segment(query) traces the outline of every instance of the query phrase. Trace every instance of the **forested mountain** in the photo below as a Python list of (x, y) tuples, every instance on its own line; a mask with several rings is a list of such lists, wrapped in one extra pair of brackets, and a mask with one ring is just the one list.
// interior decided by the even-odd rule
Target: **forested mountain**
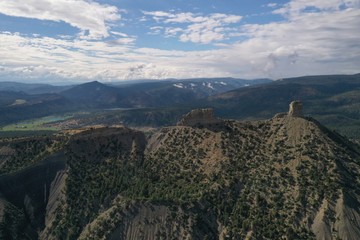
[(213, 116), (212, 110), (196, 110), (187, 115), (178, 125), (161, 129), (150, 134), (122, 127), (102, 127), (73, 130), (51, 137), (12, 139), (3, 139), (0, 148), (2, 174), (0, 178), (0, 193), (3, 219), (0, 228), (1, 236), (35, 239), (133, 239), (251, 239), (360, 239), (360, 149), (358, 145), (329, 130), (313, 119), (301, 116), (300, 110), (287, 114), (279, 114), (271, 119), (247, 122), (220, 119)]
[(262, 119), (271, 117), (276, 113), (287, 109), (287, 103), (293, 100), (301, 100), (305, 106), (305, 114), (315, 117), (321, 122), (332, 129), (336, 129), (342, 133), (354, 138), (359, 138), (360, 134), (359, 126), (360, 122), (360, 74), (354, 75), (339, 75), (317, 76), (309, 76), (279, 80), (270, 84), (254, 86), (235, 90), (214, 96), (210, 97), (199, 105), (214, 107), (220, 115), (228, 118), (247, 119)]
[(75, 111), (80, 109), (78, 105), (74, 104), (69, 100), (57, 94), (41, 94), (31, 95), (21, 92), (14, 92), (4, 91), (0, 93), (0, 126), (19, 121), (28, 119), (32, 119), (51, 115), (52, 114), (60, 114), (72, 111)]
[(76, 117), (64, 120), (71, 123), (60, 124), (69, 127), (75, 127), (99, 124), (107, 125), (120, 124), (136, 127), (142, 126), (159, 127), (175, 124), (184, 113), (194, 108), (212, 107), (220, 117), (236, 119), (264, 119), (269, 118), (278, 112), (286, 111), (288, 102), (294, 100), (301, 100), (305, 106), (305, 115), (314, 117), (328, 127), (354, 139), (360, 139), (360, 74), (350, 75), (309, 76), (272, 81), (266, 80), (246, 80), (226, 78), (174, 80), (143, 82), (130, 84), (110, 85), (97, 82), (93, 82), (77, 85), (58, 93), (38, 94), (29, 95), (23, 92), (0, 92), (0, 108), (3, 113), (0, 117), (0, 124), (4, 125), (25, 119), (29, 119), (68, 112), (79, 112), (83, 111), (92, 112), (88, 116)]
[(62, 114), (66, 112), (83, 111), (99, 111), (111, 108), (140, 108), (149, 107), (153, 108), (174, 107), (184, 104), (188, 104), (200, 99), (216, 94), (242, 87), (269, 82), (272, 81), (267, 79), (251, 80), (247, 80), (227, 78), (203, 79), (171, 80), (143, 82), (120, 84), (104, 84), (96, 81), (70, 86), (54, 86), (47, 84), (31, 84), (11, 82), (0, 82), (0, 110), (3, 114), (0, 115), (0, 127), (3, 125), (23, 120), (47, 116), (53, 114)]

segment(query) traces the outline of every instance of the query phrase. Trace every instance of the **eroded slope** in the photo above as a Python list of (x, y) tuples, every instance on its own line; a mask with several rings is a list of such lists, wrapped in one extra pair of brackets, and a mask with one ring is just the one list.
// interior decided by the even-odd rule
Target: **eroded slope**
[[(261, 238), (276, 239), (316, 239), (356, 239), (360, 237), (359, 233), (359, 154), (348, 141), (324, 128), (315, 121), (283, 115), (266, 121), (250, 122), (242, 122), (230, 121), (196, 128), (183, 126), (166, 128), (150, 138), (144, 163), (133, 179), (133, 185), (120, 194), (129, 199), (148, 202), (163, 201), (176, 207), (188, 204), (200, 204), (205, 210), (196, 213), (188, 218), (189, 223), (195, 219), (209, 219), (205, 213), (215, 216), (216, 221), (204, 223), (201, 228), (217, 229), (207, 235), (210, 239), (227, 238), (232, 239)], [(139, 232), (143, 224), (128, 219), (114, 223), (103, 236), (111, 236), (112, 231), (119, 233), (122, 228), (123, 239), (132, 239), (125, 230), (129, 220), (133, 228), (138, 227)], [(192, 239), (202, 239), (203, 235), (195, 235), (200, 231), (195, 226), (187, 228)], [(144, 230), (142, 236), (148, 240), (155, 234), (161, 234), (155, 230), (150, 233)], [(159, 222), (155, 229), (166, 226), (173, 226), (173, 220), (166, 222)], [(140, 204), (136, 211), (142, 212), (145, 204)], [(175, 219), (180, 229), (181, 221)]]
[[(197, 125), (168, 127), (146, 137), (144, 133), (126, 128), (104, 128), (90, 129), (74, 134), (63, 149), (66, 153), (66, 171), (59, 171), (52, 176), (45, 214), (41, 219), (46, 225), (46, 229), (39, 229), (41, 239), (340, 239), (360, 239), (359, 180), (360, 152), (356, 146), (339, 135), (328, 130), (314, 120), (280, 114), (270, 120), (249, 122), (229, 121), (203, 122)], [(3, 154), (13, 154), (13, 150), (4, 147)]]

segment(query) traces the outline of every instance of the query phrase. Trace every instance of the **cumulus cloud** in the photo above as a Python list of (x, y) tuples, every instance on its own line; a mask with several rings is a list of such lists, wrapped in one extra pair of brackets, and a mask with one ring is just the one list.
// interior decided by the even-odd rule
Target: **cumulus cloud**
[(224, 67), (220, 60), (228, 54), (228, 50), (196, 51), (188, 51), (162, 50), (154, 48), (137, 48), (132, 45), (121, 45), (108, 42), (92, 41), (76, 39), (58, 39), (47, 37), (41, 37), (35, 38), (26, 35), (10, 33), (0, 33), (0, 37), (2, 40), (0, 47), (0, 54), (3, 58), (0, 62), (0, 67), (2, 70), (0, 78), (4, 80), (8, 77), (12, 79), (24, 80), (27, 79), (69, 79), (73, 81), (97, 80), (108, 81), (126, 79), (135, 79), (148, 78), (155, 79), (201, 77), (207, 76), (209, 77), (230, 76), (235, 73), (230, 68)]
[(150, 27), (150, 31), (147, 33), (151, 35), (156, 35), (160, 34), (163, 28), (162, 26), (152, 26), (154, 27)]
[(92, 41), (76, 39), (58, 39), (47, 37), (43, 37), (33, 38), (33, 37), (14, 33), (2, 32), (0, 36), (2, 43), (0, 46), (0, 54), (3, 58), (0, 62), (1, 78), (3, 81), (7, 78), (24, 80), (25, 79), (61, 79), (82, 80), (96, 79), (105, 81), (110, 80), (132, 79), (139, 78), (154, 78), (185, 77), (189, 75), (189, 70), (193, 72), (190, 75), (199, 77), (206, 73), (193, 66), (188, 60), (194, 61), (198, 56), (180, 51), (164, 51), (156, 49), (138, 49), (131, 45), (114, 44), (114, 42), (110, 42)]
[[(112, 35), (117, 38), (111, 41), (97, 41), (67, 37), (55, 38), (7, 32), (0, 32), (0, 77), (12, 79), (41, 78), (53, 79), (58, 78), (76, 80), (112, 80), (150, 78), (160, 78), (222, 77), (227, 76), (249, 78), (269, 77), (276, 78), (315, 74), (356, 73), (360, 71), (360, 33), (359, 29), (360, 9), (356, 1), (348, 1), (339, 5), (340, 0), (336, 1), (331, 0), (332, 5), (319, 1), (293, 0), (286, 4), (277, 6), (276, 14), (280, 13), (285, 17), (282, 21), (263, 24), (242, 24), (241, 17), (227, 14), (213, 14), (207, 15), (191, 13), (157, 12), (144, 12), (146, 16), (154, 21), (151, 31), (161, 33), (166, 37), (191, 42), (216, 44), (217, 48), (212, 50), (162, 50), (158, 48), (138, 48), (135, 43), (136, 38), (125, 33), (112, 31)], [(231, 34), (240, 37), (237, 42), (220, 42)], [(309, 7), (316, 9), (309, 12)]]
[(10, 1), (0, 1), (0, 13), (10, 16), (29, 18), (54, 21), (58, 22), (61, 21), (65, 22), (81, 30), (79, 36), (83, 37), (83, 38), (98, 39), (109, 36), (109, 28), (106, 23), (116, 21), (120, 19), (119, 9), (114, 6), (111, 6), (97, 3), (92, 1), (78, 0), (28, 0), (24, 1), (18, 0), (14, 0)]
[[(183, 42), (189, 42), (207, 44), (221, 41), (229, 37), (234, 30), (235, 29), (226, 26), (240, 22), (242, 18), (241, 16), (228, 14), (216, 13), (205, 16), (189, 12), (181, 13), (175, 13), (159, 11), (149, 12), (143, 11), (144, 14), (152, 17), (156, 22), (165, 24), (166, 25), (164, 33), (166, 37), (178, 37), (179, 40)], [(151, 32), (151, 34), (159, 34), (161, 33), (157, 28), (157, 31)]]
[[(268, 75), (272, 75), (276, 77), (312, 74), (354, 73), (359, 71), (360, 57), (360, 47), (359, 43), (360, 37), (359, 27), (360, 11), (353, 2), (348, 1), (342, 5), (339, 1), (319, 1), (293, 0), (281, 8), (276, 12), (282, 12), (290, 20), (279, 22), (275, 22), (267, 24), (253, 24), (243, 25), (242, 30), (242, 34), (248, 38), (247, 45), (256, 45), (257, 52), (264, 53), (262, 58), (252, 60), (256, 71), (262, 71)], [(244, 52), (245, 42), (232, 46)], [(309, 6), (319, 9), (318, 11), (307, 11)]]
[(276, 7), (279, 5), (276, 3), (269, 3), (265, 6), (272, 8)]
[(360, 0), (325, 0), (327, 1), (321, 0), (292, 0), (284, 5), (284, 6), (278, 9), (274, 10), (274, 13), (279, 14), (281, 14), (289, 17), (293, 17), (303, 13), (305, 11), (315, 12), (320, 11), (335, 11), (348, 8), (358, 8), (360, 5)]

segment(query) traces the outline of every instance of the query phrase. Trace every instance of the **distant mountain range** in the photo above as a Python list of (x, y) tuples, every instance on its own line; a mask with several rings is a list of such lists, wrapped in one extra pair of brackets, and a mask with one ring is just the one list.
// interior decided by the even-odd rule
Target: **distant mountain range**
[(25, 92), (23, 93), (32, 94), (55, 93), (57, 93), (63, 91), (72, 87), (73, 86), (55, 86), (48, 84), (27, 83), (13, 82), (0, 82), (0, 91)]
[(182, 104), (241, 87), (263, 83), (272, 82), (269, 79), (247, 80), (228, 78), (221, 78), (217, 79), (198, 79), (155, 81), (130, 84), (108, 85), (96, 81), (72, 86), (54, 86), (46, 84), (31, 84), (4, 82), (0, 83), (0, 110), (4, 113), (0, 118), (0, 123), (6, 123), (58, 113), (62, 113), (68, 111), (111, 108), (135, 108), (172, 106), (178, 104)]
[[(121, 122), (127, 125), (134, 126), (144, 125), (159, 126), (175, 124), (178, 119), (187, 111), (193, 108), (202, 108), (207, 107), (214, 108), (216, 113), (225, 118), (242, 119), (264, 119), (273, 117), (276, 113), (280, 112), (287, 111), (289, 102), (293, 100), (299, 100), (303, 102), (304, 110), (306, 115), (314, 116), (324, 124), (352, 138), (360, 138), (360, 74), (349, 75), (308, 76), (295, 78), (284, 79), (276, 81), (244, 87), (217, 94), (213, 94), (203, 98), (190, 98), (181, 104), (175, 104), (174, 100), (170, 105), (153, 104), (154, 108), (138, 109), (133, 109), (121, 111), (106, 112), (80, 120), (85, 124), (100, 124), (106, 119), (107, 123), (116, 122)], [(181, 84), (184, 86), (192, 86), (190, 85)], [(163, 98), (170, 102), (167, 98)]]
[(360, 73), (353, 75), (308, 76), (296, 78), (292, 78), (275, 81), (270, 84), (260, 85), (235, 90), (213, 96), (211, 96), (199, 104), (213, 107), (222, 116), (230, 118), (243, 119), (261, 119), (273, 117), (277, 112), (286, 111), (288, 107), (288, 102), (295, 100), (299, 100), (303, 102), (305, 114), (313, 116), (332, 129), (336, 129), (349, 136), (359, 138), (360, 134)]
[[(354, 75), (342, 75), (320, 76), (309, 76), (296, 78), (292, 78), (275, 81), (270, 84), (254, 86), (242, 89), (238, 89), (214, 96), (212, 96), (206, 99), (207, 104), (217, 106), (225, 114), (229, 116), (247, 118), (247, 117), (258, 118), (265, 118), (270, 117), (277, 112), (287, 109), (287, 103), (292, 100), (299, 100), (304, 102), (307, 106), (306, 110), (311, 114), (315, 113), (311, 110), (316, 107), (316, 112), (326, 110), (331, 104), (335, 109), (339, 104), (356, 103), (356, 94), (360, 89), (360, 74)], [(340, 103), (339, 98), (343, 99)], [(351, 95), (353, 97), (347, 98)]]
[(271, 82), (269, 79), (247, 80), (228, 78), (219, 78), (215, 79), (197, 79), (175, 80), (169, 80), (154, 82), (146, 82), (133, 84), (107, 85), (100, 83), (96, 81), (79, 85), (59, 93), (74, 102), (93, 107), (156, 107), (171, 106), (192, 101), (231, 90), (247, 86)]
[(57, 94), (42, 94), (32, 95), (26, 94), (22, 92), (14, 92), (2, 91), (0, 94), (0, 125), (14, 122), (22, 120), (37, 118), (47, 116), (52, 114), (56, 114), (63, 113), (71, 111), (75, 111), (79, 109), (78, 106), (74, 105), (71, 101)]
[[(161, 126), (174, 124), (189, 109), (209, 107), (214, 108), (216, 113), (225, 118), (244, 119), (259, 119), (270, 118), (279, 112), (287, 110), (289, 101), (298, 100), (303, 102), (305, 114), (313, 116), (327, 126), (353, 138), (360, 138), (360, 74), (354, 75), (340, 75), (308, 76), (272, 81), (268, 79), (248, 80), (230, 78), (196, 79), (153, 81), (130, 83), (122, 83), (104, 84), (96, 81), (72, 86), (64, 86), (60, 87), (41, 84), (26, 84), (12, 83), (0, 84), (0, 109), (3, 114), (0, 117), (1, 124), (58, 113), (83, 110), (98, 112), (80, 120), (85, 124), (120, 123), (132, 126)], [(123, 110), (109, 112), (102, 110), (118, 108)]]

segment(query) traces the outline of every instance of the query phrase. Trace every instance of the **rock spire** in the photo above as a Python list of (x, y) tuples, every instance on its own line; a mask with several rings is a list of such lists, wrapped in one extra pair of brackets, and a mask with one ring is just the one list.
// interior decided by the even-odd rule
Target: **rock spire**
[(302, 102), (300, 101), (292, 101), (289, 106), (289, 110), (288, 115), (290, 116), (297, 117), (301, 117), (303, 116), (302, 111)]

